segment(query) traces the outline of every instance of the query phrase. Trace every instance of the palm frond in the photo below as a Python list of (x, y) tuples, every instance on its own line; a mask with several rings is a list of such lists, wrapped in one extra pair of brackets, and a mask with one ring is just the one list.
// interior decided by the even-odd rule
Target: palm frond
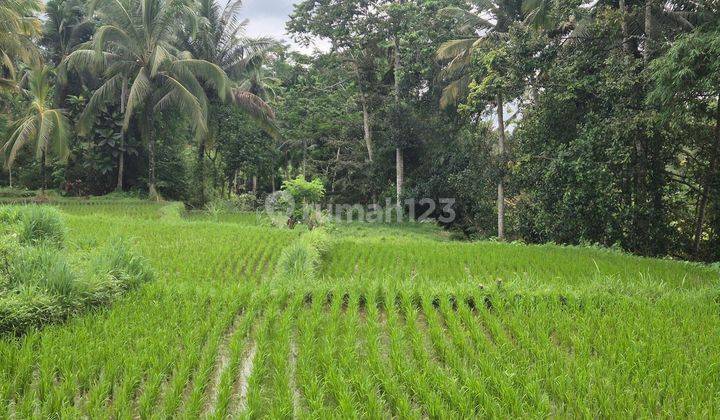
[(443, 90), (440, 102), (440, 107), (444, 109), (450, 106), (457, 105), (460, 101), (462, 99), (466, 97), (469, 89), (469, 85), (472, 79), (471, 77), (467, 75), (453, 81), (447, 86)]
[(126, 110), (123, 123), (123, 129), (127, 131), (132, 116), (136, 109), (144, 105), (145, 101), (151, 93), (151, 85), (152, 83), (148, 75), (146, 67), (141, 67), (130, 88), (128, 99), (126, 105)]
[(11, 168), (17, 157), (18, 152), (27, 144), (31, 142), (34, 135), (37, 131), (38, 126), (36, 116), (32, 115), (17, 122), (17, 127), (0, 151), (3, 154), (7, 153), (5, 160), (5, 164), (7, 168)]
[(467, 55), (476, 43), (479, 38), (467, 38), (465, 39), (460, 39), (448, 41), (442, 44), (438, 49), (436, 53), (436, 58), (441, 61), (451, 60), (460, 55)]
[(78, 125), (80, 135), (87, 135), (92, 127), (95, 119), (104, 105), (118, 99), (122, 86), (123, 76), (119, 74), (109, 79), (94, 92), (80, 116)]
[(271, 136), (276, 139), (281, 138), (281, 134), (275, 122), (275, 113), (269, 105), (259, 97), (249, 92), (237, 89), (233, 89), (232, 94), (232, 103), (244, 111)]
[(227, 98), (228, 93), (229, 81), (225, 72), (217, 65), (204, 60), (190, 59), (176, 60), (170, 65), (171, 71), (177, 71), (180, 69), (186, 69), (196, 77), (210, 84), (217, 91), (218, 95), (221, 99)]

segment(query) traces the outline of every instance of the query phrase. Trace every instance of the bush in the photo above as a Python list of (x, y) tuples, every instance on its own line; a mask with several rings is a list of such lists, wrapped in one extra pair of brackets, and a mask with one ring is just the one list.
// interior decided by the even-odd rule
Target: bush
[(72, 261), (85, 261), (81, 266), (71, 265), (64, 252), (58, 248), (64, 243), (65, 229), (57, 209), (34, 206), (25, 208), (0, 208), (0, 218), (15, 225), (0, 234), (0, 333), (22, 334), (29, 329), (50, 323), (59, 322), (93, 307), (108, 304), (127, 291), (153, 279), (154, 275), (148, 263), (134, 252), (127, 242), (120, 240), (112, 241), (92, 258), (77, 258)]
[(256, 210), (259, 205), (257, 197), (253, 194), (242, 194), (230, 199), (216, 199), (212, 201), (205, 206), (205, 211), (211, 215), (216, 217), (222, 214), (229, 214), (245, 212), (252, 212)]
[(313, 281), (317, 279), (317, 271), (320, 265), (322, 255), (326, 252), (329, 240), (327, 233), (320, 229), (316, 229), (303, 235), (289, 246), (283, 250), (279, 258), (275, 275), (275, 279), (286, 282), (302, 280), (307, 281)]
[(160, 214), (160, 219), (164, 221), (177, 221), (182, 220), (185, 209), (184, 204), (180, 202), (174, 202), (160, 208), (159, 212)]
[(238, 210), (244, 212), (250, 212), (254, 211), (258, 209), (259, 205), (258, 197), (256, 195), (249, 193), (241, 194), (237, 196), (236, 200)]
[(293, 180), (283, 182), (283, 191), (287, 192), (294, 199), (294, 209), (287, 226), (294, 227), (295, 223), (302, 222), (307, 224), (311, 229), (316, 226), (314, 222), (318, 222), (322, 219), (315, 210), (313, 206), (325, 197), (325, 189), (322, 181), (317, 178), (310, 182), (306, 180), (303, 175)]
[(112, 279), (117, 282), (122, 289), (126, 290), (135, 288), (154, 279), (154, 273), (146, 260), (135, 253), (130, 246), (127, 241), (120, 239), (112, 240), (109, 245), (96, 256), (91, 263), (91, 269), (96, 279)]
[(19, 238), (22, 243), (35, 245), (45, 242), (60, 247), (64, 245), (66, 230), (61, 217), (60, 211), (53, 207), (39, 206), (34, 205), (23, 208), (20, 212), (21, 214), (18, 230)]

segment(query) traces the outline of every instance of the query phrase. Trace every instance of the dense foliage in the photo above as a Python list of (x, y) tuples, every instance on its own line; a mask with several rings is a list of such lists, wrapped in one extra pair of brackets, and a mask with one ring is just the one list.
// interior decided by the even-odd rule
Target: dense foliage
[(622, 0), (618, 2), (429, 0), (298, 1), (286, 28), (298, 44), (326, 41), (331, 48), (304, 55), (269, 38), (247, 38), (240, 0), (221, 5), (211, 0), (49, 0), (41, 25), (39, 2), (23, 0), (0, 5), (0, 119), (6, 163), (0, 182), (32, 189), (48, 187), (70, 195), (97, 195), (122, 190), (181, 200), (195, 208), (250, 192), (255, 203), (299, 175), (323, 180), (328, 203), (368, 204), (410, 198), (456, 198), (456, 219), (447, 226), (463, 237), (617, 246), (640, 254), (712, 261), (720, 260), (720, 105), (719, 16), (715, 2)]

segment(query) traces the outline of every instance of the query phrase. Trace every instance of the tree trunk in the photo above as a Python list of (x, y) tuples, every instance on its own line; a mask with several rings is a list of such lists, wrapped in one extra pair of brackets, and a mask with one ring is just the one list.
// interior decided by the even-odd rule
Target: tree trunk
[(41, 188), (41, 196), (45, 196), (46, 191), (47, 187), (46, 166), (46, 153), (43, 149), (41, 156), (41, 163), (40, 161), (41, 169), (40, 167), (42, 183)]
[(702, 184), (702, 191), (700, 200), (698, 204), (697, 217), (695, 225), (695, 231), (693, 249), (694, 255), (697, 259), (700, 255), (700, 247), (702, 240), (702, 235), (706, 217), (707, 207), (709, 200), (712, 183), (719, 176), (718, 171), (718, 167), (720, 159), (720, 96), (719, 94), (716, 112), (716, 123), (714, 136), (715, 140), (712, 153), (710, 157), (710, 165), (704, 177)]
[(200, 140), (198, 147), (197, 161), (196, 165), (197, 165), (199, 189), (200, 197), (200, 203), (205, 205), (205, 164), (206, 142), (206, 135), (203, 135)]
[(360, 98), (363, 114), (363, 120), (364, 138), (368, 154), (368, 158), (369, 162), (373, 162), (374, 158), (374, 154), (372, 136), (371, 116), (370, 115), (367, 96), (362, 85), (362, 80), (356, 60), (353, 64), (360, 93)]
[(147, 122), (145, 130), (146, 134), (146, 139), (148, 146), (149, 167), (148, 186), (149, 197), (154, 200), (161, 200), (156, 187), (156, 162), (155, 149), (156, 143), (153, 131), (153, 120), (151, 116), (145, 116)]
[(13, 179), (12, 168), (10, 168), (8, 169), (9, 177), (9, 186), (12, 190), (13, 186)]
[[(124, 174), (125, 158), (125, 131), (124, 127), (121, 131), (121, 140), (118, 167), (118, 174), (116, 187), (116, 191), (121, 192), (123, 189)], [(127, 84), (125, 79), (123, 82), (121, 93), (121, 114), (125, 114), (127, 91)]]
[(403, 150), (399, 146), (396, 150), (396, 192), (397, 206), (402, 207), (401, 203), (402, 199), (404, 182), (404, 161)]
[(504, 181), (504, 175), (506, 163), (506, 140), (503, 101), (502, 94), (497, 94), (497, 112), (498, 136), (500, 159), (500, 173), (498, 181), (498, 195), (497, 199), (498, 221), (498, 236), (499, 240), (505, 240), (505, 204)]
[[(396, 32), (394, 39), (394, 91), (396, 111), (399, 115), (400, 111), (400, 78), (402, 67), (400, 52), (400, 40), (398, 35)], [(397, 206), (402, 209), (401, 202), (403, 194), (404, 174), (404, 155), (402, 146), (396, 138), (396, 192)], [(402, 0), (398, 1), (402, 4)]]
[(254, 175), (252, 179), (252, 187), (253, 195), (257, 195), (258, 178), (257, 175)]
[(235, 170), (232, 185), (233, 192), (236, 194), (238, 193), (238, 179), (239, 173), (238, 175), (238, 170)]
[(628, 29), (627, 16), (627, 9), (625, 0), (619, 0), (619, 7), (621, 15), (621, 27), (623, 42), (623, 50), (628, 54), (632, 54), (632, 48), (630, 44), (629, 33)]
[(361, 101), (363, 112), (363, 120), (364, 138), (368, 154), (368, 158), (369, 162), (373, 162), (374, 158), (373, 141), (372, 137), (371, 118), (369, 111), (366, 97), (364, 93), (361, 93)]
[(645, 41), (645, 45), (643, 51), (643, 58), (646, 66), (653, 57), (656, 48), (655, 41), (656, 43), (655, 25), (653, 11), (654, 7), (653, 0), (645, 0), (645, 14), (644, 19)]

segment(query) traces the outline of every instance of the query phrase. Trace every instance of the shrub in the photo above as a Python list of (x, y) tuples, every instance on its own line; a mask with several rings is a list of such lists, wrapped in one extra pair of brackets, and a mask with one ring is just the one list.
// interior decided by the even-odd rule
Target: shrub
[(134, 252), (127, 242), (120, 240), (112, 241), (91, 259), (83, 259), (87, 265), (82, 267), (72, 266), (61, 251), (45, 242), (35, 246), (22, 246), (14, 237), (7, 235), (0, 242), (0, 333), (22, 334), (30, 328), (61, 321), (90, 308), (110, 304), (125, 292), (153, 279), (154, 275), (148, 263)]
[(325, 189), (322, 181), (316, 178), (312, 181), (307, 181), (303, 175), (293, 180), (283, 182), (283, 190), (291, 195), (294, 201), (294, 209), (287, 226), (294, 227), (295, 223), (302, 222), (306, 224), (312, 229), (322, 220), (321, 213), (315, 209), (315, 205), (325, 196)]
[(19, 238), (22, 243), (35, 245), (44, 242), (60, 247), (64, 244), (66, 233), (66, 229), (62, 220), (60, 211), (52, 207), (32, 205), (22, 208), (18, 230)]
[(160, 208), (159, 212), (160, 214), (160, 219), (164, 221), (177, 221), (182, 220), (185, 209), (184, 204), (180, 202), (174, 202)]
[(320, 229), (316, 229), (303, 235), (282, 251), (278, 261), (275, 277), (276, 280), (286, 281), (295, 281), (299, 280), (310, 281), (317, 279), (317, 271), (320, 264), (322, 255), (326, 252), (329, 240), (327, 233)]
[(95, 277), (101, 279), (112, 279), (124, 290), (134, 289), (142, 284), (154, 280), (154, 274), (148, 262), (143, 258), (133, 251), (127, 241), (120, 239), (114, 239), (96, 256), (91, 263), (91, 269)]
[(297, 204), (311, 204), (316, 203), (323, 199), (325, 195), (325, 189), (322, 181), (316, 178), (311, 181), (307, 181), (304, 176), (300, 176), (293, 180), (285, 181), (283, 184), (283, 190), (287, 191), (295, 200)]
[(259, 206), (258, 197), (253, 194), (247, 193), (238, 195), (236, 199), (237, 207), (239, 211), (248, 212), (255, 211)]

